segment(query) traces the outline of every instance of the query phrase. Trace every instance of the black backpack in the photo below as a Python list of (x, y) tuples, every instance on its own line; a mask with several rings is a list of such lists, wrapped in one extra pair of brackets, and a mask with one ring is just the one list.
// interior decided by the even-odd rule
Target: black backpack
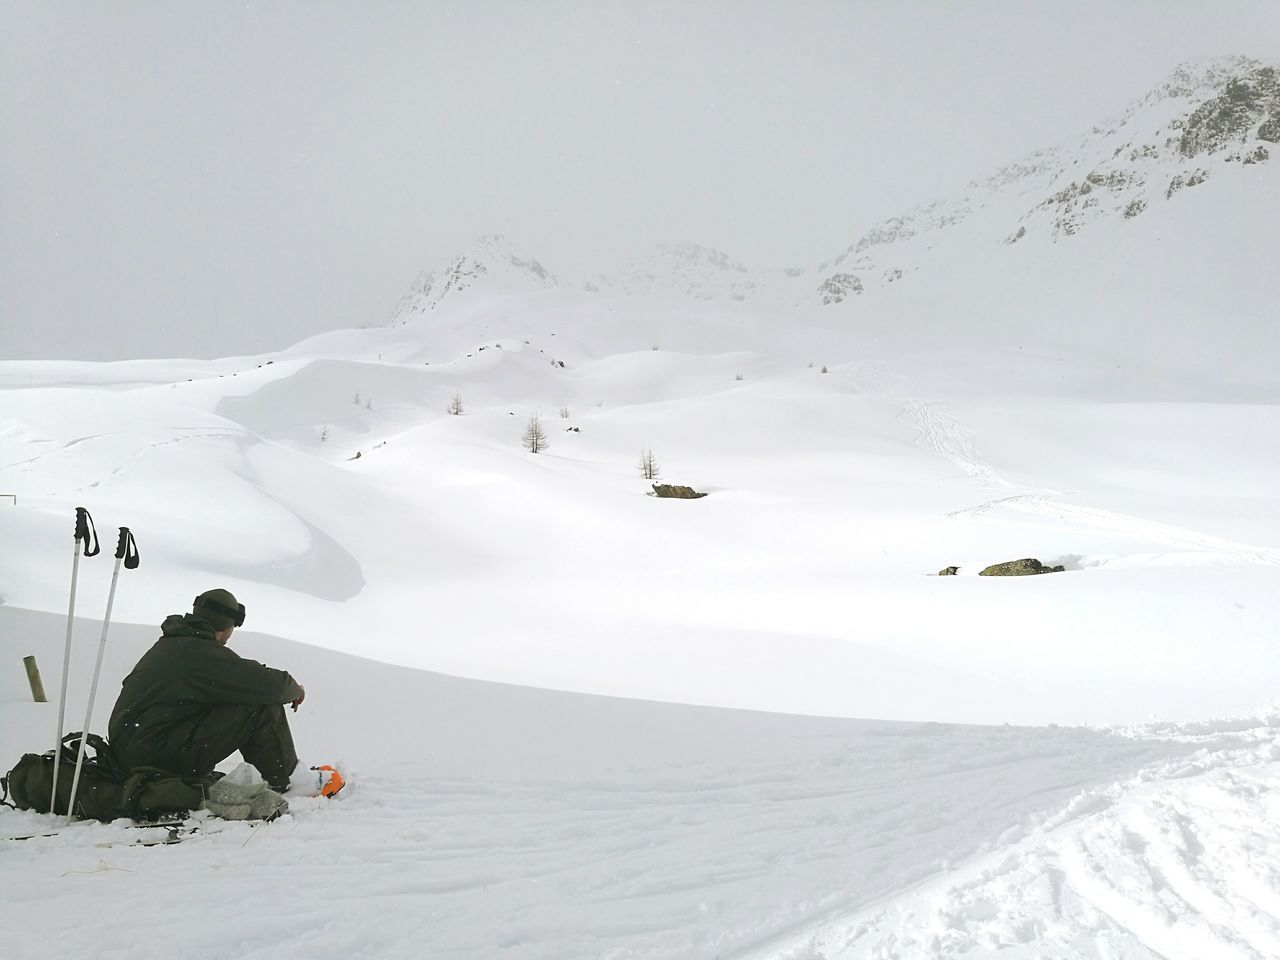
[[(58, 771), (56, 812), (66, 814), (81, 738), (85, 741), (85, 758), (82, 765), (73, 814), (75, 819), (95, 819), (106, 822), (122, 817), (145, 821), (197, 809), (205, 799), (204, 783), (198, 779), (181, 777), (167, 771), (145, 767), (121, 771), (108, 744), (101, 736), (76, 732), (65, 736), (60, 746), (61, 758)], [(54, 750), (42, 755), (26, 753), (0, 782), (5, 798), (18, 809), (47, 813), (53, 788)]]

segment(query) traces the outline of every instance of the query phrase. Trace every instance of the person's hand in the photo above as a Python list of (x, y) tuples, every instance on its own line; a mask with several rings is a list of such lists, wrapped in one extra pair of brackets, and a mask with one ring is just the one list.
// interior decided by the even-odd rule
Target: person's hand
[(299, 685), (300, 693), (298, 697), (291, 702), (291, 707), (294, 712), (296, 712), (298, 708), (305, 700), (305, 689)]

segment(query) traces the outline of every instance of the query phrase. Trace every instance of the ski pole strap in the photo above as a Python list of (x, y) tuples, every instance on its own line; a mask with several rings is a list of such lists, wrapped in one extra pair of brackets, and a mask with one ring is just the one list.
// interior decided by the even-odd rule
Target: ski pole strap
[(114, 558), (124, 560), (124, 568), (132, 570), (139, 566), (140, 558), (133, 535), (128, 527), (120, 527), (119, 538)]
[(82, 507), (77, 507), (75, 534), (76, 541), (83, 544), (83, 556), (88, 557), (96, 556), (100, 551), (100, 546), (96, 532), (96, 528), (87, 509)]
[(113, 779), (124, 782), (126, 772), (121, 767), (109, 743), (101, 735), (83, 732), (73, 732), (64, 736), (61, 742), (61, 751), (64, 759), (74, 765), (81, 750), (81, 741), (85, 743), (84, 764), (94, 766), (99, 770), (109, 774)]

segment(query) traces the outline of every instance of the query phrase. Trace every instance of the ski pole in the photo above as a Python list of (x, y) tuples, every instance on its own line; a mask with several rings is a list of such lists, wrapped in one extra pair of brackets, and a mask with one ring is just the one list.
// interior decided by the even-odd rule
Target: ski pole
[(133, 536), (128, 527), (121, 527), (115, 555), (116, 561), (110, 588), (99, 647), (89, 695), (88, 704), (80, 739), (76, 763), (67, 810), (67, 820), (71, 820), (74, 803), (83, 764), (93, 708), (111, 619), (112, 608), (122, 562), (126, 569), (136, 569), (140, 561)]
[(65, 708), (68, 680), (79, 562), (82, 544), (84, 556), (95, 557), (100, 551), (96, 530), (89, 512), (84, 507), (76, 507), (75, 542), (62, 676), (57, 725), (57, 739), (55, 743), (53, 776), (49, 812), (56, 813), (56, 794), (64, 731)]

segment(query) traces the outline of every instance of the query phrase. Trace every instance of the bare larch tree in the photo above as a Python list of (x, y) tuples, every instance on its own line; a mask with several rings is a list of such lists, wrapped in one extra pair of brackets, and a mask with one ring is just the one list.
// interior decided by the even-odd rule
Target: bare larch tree
[(655, 458), (652, 450), (644, 450), (642, 453), (638, 466), (641, 476), (647, 480), (653, 480), (661, 477), (660, 468)]
[(546, 434), (541, 425), (538, 415), (534, 414), (530, 417), (522, 439), (523, 444), (531, 453), (541, 453), (548, 445)]

